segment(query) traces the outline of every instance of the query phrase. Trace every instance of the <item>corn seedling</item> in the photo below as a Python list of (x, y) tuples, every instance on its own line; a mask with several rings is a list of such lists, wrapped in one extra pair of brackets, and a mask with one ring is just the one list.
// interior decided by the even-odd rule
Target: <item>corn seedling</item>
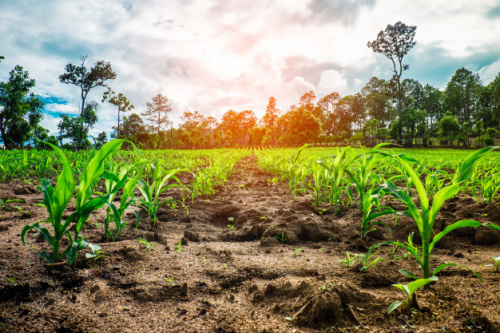
[(342, 265), (346, 267), (350, 267), (352, 266), (360, 260), (356, 254), (352, 256), (351, 256), (350, 252), (346, 252), (344, 259), (338, 259), (338, 262)]
[(345, 179), (343, 175), (345, 170), (349, 165), (349, 163), (344, 162), (346, 158), (346, 154), (352, 149), (348, 147), (339, 152), (337, 147), (337, 155), (330, 162), (320, 161), (321, 166), (327, 170), (327, 175), (329, 190), (329, 201), (330, 205), (334, 206), (334, 211), (337, 215), (339, 211), (338, 207), (340, 195), (341, 195), (344, 189), (342, 183)]
[(496, 197), (500, 188), (500, 173), (493, 173), (495, 174), (490, 174), (483, 178), (479, 180), (479, 189), (481, 196), (483, 202), (491, 203)]
[(360, 263), (362, 264), (360, 268), (360, 272), (367, 272), (370, 267), (374, 266), (380, 261), (384, 260), (384, 259), (380, 257), (376, 257), (376, 258), (372, 260), (372, 258), (376, 255), (380, 253), (378, 252), (374, 252), (374, 250), (380, 246), (393, 244), (393, 242), (387, 242), (383, 243), (378, 243), (374, 244), (368, 249), (367, 253), (357, 254), (355, 256)]
[(314, 204), (317, 208), (322, 202), (325, 197), (324, 191), (326, 188), (326, 171), (321, 165), (321, 161), (311, 161), (309, 168), (310, 172), (312, 175), (312, 180), (307, 183), (306, 191), (310, 193), (313, 197), (315, 201), (314, 200)]
[(8, 199), (6, 200), (0, 199), (0, 209), (4, 211), (14, 211), (14, 209), (18, 210), (20, 213), (22, 210), (22, 208), (18, 206), (10, 205), (8, 204), (15, 202), (23, 202), (23, 200), (19, 199)]
[[(159, 161), (154, 161), (150, 166), (150, 170), (152, 177), (152, 181), (150, 185), (146, 180), (140, 179), (137, 187), (143, 198), (140, 199), (140, 206), (148, 212), (150, 218), (155, 226), (158, 219), (157, 212), (160, 206), (168, 202), (175, 202), (176, 200), (171, 198), (160, 200), (161, 194), (170, 189), (176, 187), (181, 187), (186, 188), (175, 175), (181, 172), (190, 171), (186, 169), (177, 169), (169, 170), (164, 173), (162, 168), (159, 164)], [(175, 181), (167, 185), (170, 180)]]
[(428, 285), (429, 283), (437, 281), (439, 279), (435, 276), (429, 278), (423, 279), (419, 279), (410, 283), (406, 285), (400, 284), (391, 285), (403, 291), (406, 295), (406, 299), (403, 301), (398, 301), (391, 304), (388, 309), (387, 313), (389, 314), (401, 305), (404, 304), (408, 307), (414, 307), (416, 302), (415, 301), (415, 291), (422, 287)]
[(482, 266), (484, 267), (493, 267), (495, 268), (495, 272), (500, 272), (500, 256), (495, 256), (497, 257), (492, 257), (492, 259), (494, 262), (494, 264), (486, 264)]
[(175, 256), (177, 256), (183, 249), (182, 245), (181, 247), (182, 241), (183, 240), (179, 240), (179, 241), (176, 245)]
[(93, 258), (95, 262), (96, 261), (101, 258), (104, 258), (105, 256), (102, 251), (100, 246), (95, 244), (89, 243), (88, 242), (88, 247), (91, 249), (92, 253), (86, 253), (85, 256), (88, 259)]
[[(48, 210), (48, 220), (25, 226), (21, 233), (21, 239), (24, 245), (26, 233), (36, 228), (52, 248), (52, 255), (42, 250), (37, 254), (49, 263), (59, 263), (65, 255), (70, 265), (74, 265), (78, 252), (86, 247), (87, 243), (80, 233), (91, 212), (103, 206), (108, 198), (104, 196), (92, 198), (93, 188), (100, 178), (104, 170), (104, 160), (112, 153), (120, 148), (124, 140), (114, 140), (105, 144), (97, 154), (93, 153), (83, 168), (79, 178), (79, 184), (76, 192), (75, 207), (75, 212), (70, 215), (63, 224), (62, 217), (68, 203), (72, 197), (75, 188), (73, 175), (65, 154), (57, 147), (49, 143), (43, 142), (52, 147), (59, 156), (59, 160), (64, 165), (54, 188), (49, 180), (44, 179), (39, 189), (43, 194), (43, 206)], [(69, 238), (69, 246), (61, 253), (60, 244), (64, 235)], [(52, 236), (48, 229), (39, 224), (47, 221), (53, 228)], [(73, 237), (68, 229), (72, 222), (76, 222)]]
[(397, 212), (393, 209), (389, 207), (381, 206), (380, 201), (378, 194), (379, 190), (378, 189), (367, 192), (361, 200), (363, 216), (361, 227), (361, 239), (365, 240), (368, 233), (376, 230), (375, 226), (378, 225), (386, 226), (389, 230), (392, 237), (392, 231), (390, 227), (385, 223), (381, 221), (373, 221), (382, 216), (390, 214), (394, 215), (395, 219), (394, 226), (397, 221)]
[[(103, 176), (105, 179), (105, 186), (108, 196), (105, 222), (104, 221), (105, 237), (108, 238), (112, 237), (112, 241), (116, 241), (119, 236), (122, 229), (126, 227), (126, 220), (124, 219), (125, 211), (129, 206), (135, 203), (134, 189), (142, 176), (142, 171), (138, 172), (133, 178), (128, 178), (129, 168), (124, 168), (117, 174), (105, 170)], [(118, 208), (114, 205), (113, 200), (115, 198), (117, 191), (122, 188), (123, 189), (119, 207)], [(115, 230), (114, 232), (110, 230), (109, 225), (111, 220), (113, 220), (115, 224)], [(139, 216), (138, 212), (134, 210), (136, 217), (136, 228), (138, 227), (139, 221)]]
[(365, 154), (361, 154), (356, 156), (353, 160), (346, 164), (351, 165), (354, 161), (359, 160), (359, 166), (354, 167), (352, 171), (346, 168), (345, 172), (353, 183), (359, 197), (359, 207), (362, 211), (364, 207), (362, 202), (365, 195), (366, 191), (373, 172), (376, 166), (379, 166), (381, 161), (384, 157), (390, 156), (390, 154), (384, 152), (379, 150), (379, 148), (385, 146), (390, 145), (390, 143), (381, 143), (376, 146), (369, 152)]
[(138, 237), (139, 241), (139, 243), (145, 245), (146, 247), (146, 251), (151, 250), (155, 250), (157, 244), (155, 243), (151, 243), (149, 242), (145, 239), (141, 237)]
[[(381, 186), (386, 193), (390, 193), (397, 199), (401, 201), (406, 205), (408, 209), (404, 214), (413, 218), (417, 225), (422, 243), (422, 249), (421, 254), (416, 252), (413, 248), (396, 241), (397, 245), (403, 247), (411, 253), (420, 265), (423, 272), (423, 278), (427, 279), (434, 276), (446, 267), (459, 265), (451, 263), (445, 263), (437, 267), (431, 274), (430, 267), (430, 255), (436, 243), (448, 233), (456, 229), (466, 227), (479, 227), (481, 223), (471, 220), (462, 220), (454, 223), (448, 226), (441, 232), (435, 233), (433, 229), (434, 223), (441, 208), (446, 201), (457, 194), (461, 183), (470, 178), (472, 173), (474, 164), (478, 158), (496, 147), (487, 147), (477, 151), (472, 154), (462, 163), (453, 180), (450, 184), (442, 188), (434, 195), (431, 206), (426, 190), (419, 177), (411, 166), (400, 156), (394, 157), (406, 172), (413, 185), (416, 189), (419, 199), (421, 209), (419, 210), (409, 195), (403, 191), (399, 189), (389, 180)], [(418, 277), (414, 274), (412, 274), (413, 279)], [(477, 272), (471, 271), (477, 276)]]
[(295, 257), (303, 253), (303, 251), (304, 247), (301, 247), (296, 249), (295, 248), (293, 256)]

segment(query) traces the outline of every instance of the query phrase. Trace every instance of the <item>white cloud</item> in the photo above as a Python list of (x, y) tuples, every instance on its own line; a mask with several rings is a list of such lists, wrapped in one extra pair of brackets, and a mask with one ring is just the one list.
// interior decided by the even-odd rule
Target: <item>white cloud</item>
[(479, 75), (482, 81), (485, 85), (494, 80), (496, 76), (500, 73), (500, 57), (498, 60), (489, 65), (482, 67), (478, 72)]
[(347, 81), (343, 73), (335, 70), (328, 70), (322, 72), (320, 81), (318, 85), (318, 91), (319, 95), (323, 96), (335, 91), (342, 95), (346, 94), (347, 90)]

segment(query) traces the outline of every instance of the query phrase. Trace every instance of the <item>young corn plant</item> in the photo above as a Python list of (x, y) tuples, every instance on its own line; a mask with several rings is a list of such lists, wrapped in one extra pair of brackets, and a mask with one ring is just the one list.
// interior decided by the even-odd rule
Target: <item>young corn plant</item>
[[(126, 221), (124, 217), (126, 209), (135, 203), (134, 189), (142, 176), (142, 169), (133, 177), (129, 177), (129, 168), (124, 168), (116, 175), (117, 167), (112, 167), (114, 173), (105, 170), (103, 176), (105, 179), (105, 186), (108, 197), (106, 203), (108, 206), (106, 210), (106, 217), (104, 223), (105, 237), (116, 241), (118, 238), (122, 229), (126, 227)], [(113, 202), (118, 190), (123, 188), (123, 189), (119, 208)], [(111, 220), (113, 220), (115, 225), (114, 233), (109, 227)], [(134, 210), (136, 217), (136, 227), (138, 226), (139, 220), (139, 216), (138, 212)]]
[[(152, 178), (151, 183), (143, 179), (139, 179), (137, 187), (142, 196), (140, 206), (148, 212), (149, 218), (153, 220), (154, 226), (158, 220), (157, 213), (160, 206), (168, 202), (175, 202), (178, 201), (170, 197), (161, 201), (160, 196), (166, 191), (175, 187), (181, 187), (187, 190), (187, 189), (179, 180), (175, 175), (181, 172), (190, 171), (186, 169), (175, 169), (164, 172), (163, 168), (159, 164), (158, 160), (150, 164), (150, 171)], [(170, 180), (175, 181), (167, 185)]]
[(392, 231), (390, 227), (385, 223), (381, 221), (376, 221), (374, 220), (384, 215), (393, 214), (395, 218), (394, 226), (397, 222), (397, 213), (394, 209), (380, 205), (380, 200), (378, 195), (379, 189), (374, 189), (374, 190), (367, 192), (361, 200), (362, 206), (363, 215), (361, 227), (361, 239), (365, 241), (367, 234), (377, 229), (374, 227), (379, 224), (388, 228), (392, 237)]
[(334, 206), (334, 213), (338, 215), (339, 209), (340, 197), (344, 189), (344, 186), (342, 186), (344, 179), (344, 173), (349, 164), (345, 162), (347, 153), (352, 150), (349, 146), (339, 152), (337, 147), (337, 154), (331, 162), (325, 162), (323, 159), (320, 164), (327, 172), (328, 185), (330, 193), (329, 194), (329, 201), (330, 205)]
[[(91, 212), (103, 206), (108, 198), (104, 196), (92, 198), (93, 188), (100, 178), (104, 170), (104, 160), (112, 153), (120, 148), (123, 140), (113, 140), (104, 145), (97, 154), (93, 153), (81, 172), (75, 200), (75, 211), (63, 223), (62, 218), (75, 189), (74, 178), (65, 154), (57, 147), (49, 143), (43, 142), (52, 147), (57, 154), (63, 166), (62, 171), (58, 178), (54, 188), (49, 180), (43, 179), (39, 188), (43, 195), (43, 201), (41, 205), (46, 208), (49, 216), (47, 220), (25, 226), (21, 233), (21, 240), (26, 246), (25, 237), (27, 232), (36, 229), (49, 244), (52, 250), (52, 255), (42, 250), (37, 254), (48, 263), (58, 263), (62, 261), (63, 257), (67, 257), (69, 264), (74, 266), (78, 252), (86, 247), (87, 243), (80, 233)], [(62, 238), (66, 235), (70, 243), (64, 250), (60, 249)], [(47, 222), (52, 226), (53, 233), (39, 224)], [(72, 236), (69, 231), (69, 227), (72, 222), (77, 223)]]
[(438, 277), (434, 276), (426, 279), (419, 279), (410, 283), (406, 285), (400, 284), (391, 285), (403, 291), (406, 295), (406, 299), (403, 301), (398, 301), (391, 304), (388, 309), (387, 313), (389, 314), (401, 305), (405, 304), (408, 308), (415, 307), (416, 301), (414, 296), (416, 290), (438, 280)]
[(494, 264), (486, 264), (482, 266), (484, 267), (493, 267), (495, 268), (495, 272), (500, 272), (500, 256), (494, 256), (496, 257), (492, 257), (492, 259), (494, 262)]
[(321, 161), (316, 161), (314, 160), (310, 162), (309, 170), (312, 176), (312, 180), (308, 181), (306, 185), (306, 191), (310, 193), (313, 197), (315, 201), (314, 200), (314, 204), (317, 208), (322, 203), (325, 197), (324, 191), (327, 185), (326, 171), (321, 165)]
[(497, 196), (500, 189), (500, 173), (492, 173), (479, 180), (479, 189), (483, 203), (484, 202), (490, 203), (494, 201)]
[(390, 156), (392, 155), (390, 154), (379, 150), (379, 148), (385, 146), (390, 145), (390, 143), (381, 143), (374, 147), (370, 152), (363, 154), (358, 155), (351, 161), (347, 164), (353, 164), (354, 161), (359, 160), (359, 165), (353, 168), (353, 171), (345, 168), (345, 172), (353, 183), (359, 197), (359, 202), (358, 206), (360, 210), (363, 210), (363, 199), (365, 195), (370, 180), (374, 170), (376, 166), (379, 166), (383, 158)]
[(368, 271), (369, 268), (376, 265), (379, 261), (383, 261), (385, 259), (381, 257), (376, 257), (376, 258), (372, 260), (372, 258), (376, 255), (380, 253), (378, 252), (374, 252), (374, 250), (380, 246), (388, 245), (392, 245), (394, 243), (391, 241), (383, 243), (376, 243), (371, 246), (368, 250), (367, 253), (356, 254), (355, 256), (357, 260), (361, 263), (361, 267), (359, 268), (360, 272), (364, 272)]
[[(439, 273), (442, 269), (452, 266), (460, 266), (453, 263), (445, 263), (437, 267), (431, 274), (430, 265), (430, 255), (437, 242), (448, 233), (456, 229), (466, 227), (478, 227), (482, 223), (472, 220), (462, 220), (454, 223), (448, 226), (442, 231), (436, 234), (433, 228), (436, 218), (441, 208), (446, 201), (457, 194), (462, 183), (471, 177), (474, 163), (483, 155), (497, 147), (487, 147), (477, 151), (472, 154), (463, 162), (451, 183), (443, 187), (434, 195), (431, 206), (426, 190), (419, 177), (411, 166), (400, 156), (395, 156), (396, 161), (402, 166), (411, 181), (417, 192), (420, 203), (420, 210), (415, 204), (410, 196), (405, 192), (399, 189), (389, 180), (381, 186), (384, 191), (391, 194), (406, 205), (408, 209), (404, 214), (411, 217), (416, 223), (421, 239), (422, 246), (421, 253), (416, 252), (413, 248), (396, 241), (397, 245), (409, 251), (414, 257), (420, 265), (423, 274), (423, 278), (427, 279)], [(412, 278), (418, 279), (417, 275), (412, 273), (408, 272)], [(477, 273), (469, 269), (478, 277)]]

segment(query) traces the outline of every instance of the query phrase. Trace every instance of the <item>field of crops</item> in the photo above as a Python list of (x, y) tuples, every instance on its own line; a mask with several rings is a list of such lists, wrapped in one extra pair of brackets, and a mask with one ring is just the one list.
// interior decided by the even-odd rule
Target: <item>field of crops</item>
[(0, 161), (0, 332), (252, 332), (500, 332), (500, 209), (497, 202), (500, 186), (500, 153), (490, 147), (479, 150), (407, 150), (380, 145), (374, 148), (308, 148), (135, 151), (121, 149), (122, 142), (115, 139), (96, 152), (38, 151), (1, 151)]

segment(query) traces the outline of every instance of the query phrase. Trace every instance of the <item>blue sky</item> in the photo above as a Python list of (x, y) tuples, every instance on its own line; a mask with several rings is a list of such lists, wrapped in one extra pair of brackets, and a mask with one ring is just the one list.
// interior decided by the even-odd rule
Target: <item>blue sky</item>
[[(166, 1), (98, 0), (78, 1), (56, 0), (0, 1), (0, 54), (6, 57), (0, 64), (0, 80), (6, 80), (9, 72), (17, 64), (23, 66), (37, 82), (35, 92), (47, 102), (43, 126), (56, 133), (60, 113), (78, 114), (80, 99), (78, 87), (61, 84), (58, 79), (67, 63), (78, 64), (80, 55), (88, 55), (87, 64), (92, 65), (101, 60), (109, 61), (118, 77), (109, 84), (117, 92), (125, 94), (136, 107), (134, 113), (144, 112), (147, 101), (160, 92), (170, 98), (174, 110), (171, 117), (176, 124), (184, 111), (198, 111), (218, 118), (229, 109), (240, 110), (251, 109), (259, 116), (263, 115), (269, 96), (275, 96), (279, 108), (286, 110), (307, 91), (314, 90), (319, 97), (335, 91), (343, 95), (358, 92), (372, 76), (387, 79), (391, 77), (390, 62), (382, 55), (373, 53), (365, 44), (375, 39), (378, 32), (399, 21), (417, 26), (416, 45), (405, 59), (411, 68), (403, 76), (443, 89), (457, 68), (464, 67), (478, 73), (485, 85), (500, 72), (500, 5), (497, 1), (367, 0), (306, 0), (290, 1), (240, 0), (178, 0)], [(116, 110), (112, 105), (100, 103), (104, 89), (94, 89), (87, 100), (99, 102), (99, 121), (91, 133), (108, 132), (116, 123)]]

